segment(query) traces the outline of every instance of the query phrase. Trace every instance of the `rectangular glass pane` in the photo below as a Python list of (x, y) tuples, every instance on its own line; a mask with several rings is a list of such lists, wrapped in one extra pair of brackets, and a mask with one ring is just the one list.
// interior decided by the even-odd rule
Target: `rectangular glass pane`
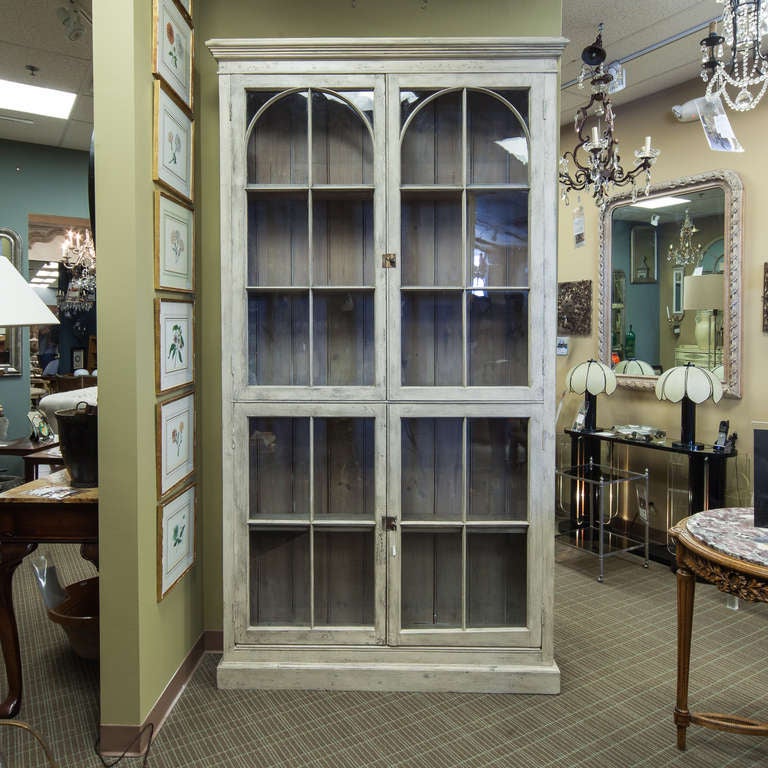
[[(519, 118), (527, 116), (527, 91), (490, 93), (468, 90), (468, 178), (470, 184), (528, 184), (529, 150), (524, 128)], [(519, 107), (525, 108), (525, 115), (518, 116), (514, 111)]]
[(375, 255), (373, 249), (373, 198), (365, 192), (365, 199), (361, 199), (359, 194), (343, 196), (339, 193), (333, 197), (320, 198), (315, 193), (313, 207), (313, 285), (373, 286), (374, 280)]
[(473, 418), (467, 420), (469, 473), (468, 483), (469, 489), (468, 518), (476, 520), (512, 520), (519, 521), (528, 519), (527, 491), (528, 487), (528, 418)]
[(308, 124), (307, 91), (290, 93), (277, 99), (264, 110), (254, 125), (247, 145), (247, 178), (249, 183), (260, 184), (308, 184)]
[(528, 370), (528, 291), (472, 291), (469, 295), (469, 378), (471, 386), (527, 386), (529, 377)]
[(248, 385), (309, 385), (309, 302), (307, 294), (265, 293), (248, 293)]
[(310, 622), (310, 579), (309, 530), (251, 530), (249, 536), (249, 598), (250, 602), (249, 621), (251, 625), (308, 626)]
[(312, 90), (312, 164), (314, 184), (339, 184), (352, 185), (371, 184), (373, 179), (373, 140), (368, 126), (373, 123), (373, 91), (340, 92), (329, 92)]
[(309, 420), (305, 418), (277, 417), (252, 417), (248, 419), (249, 435), (249, 517), (258, 517), (284, 518), (296, 515), (308, 519), (310, 511), (309, 480)]
[(375, 460), (374, 420), (370, 418), (314, 418), (314, 500), (315, 518), (349, 519), (362, 517), (368, 520), (374, 520), (375, 510), (374, 464)]
[(406, 128), (401, 144), (401, 183), (410, 185), (461, 184), (463, 180), (461, 168), (462, 148), (462, 91), (448, 91), (429, 101), (429, 93), (408, 91), (401, 93), (401, 116), (416, 114)]
[(357, 626), (374, 624), (374, 530), (358, 531), (320, 531), (316, 529), (314, 536), (315, 604), (315, 626)]
[(460, 286), (462, 281), (461, 245), (462, 241), (462, 209), (460, 196), (451, 193), (439, 198), (432, 194), (426, 197), (408, 193), (403, 195), (402, 206), (402, 255), (401, 274), (402, 286)]
[(313, 301), (313, 330), (314, 334), (313, 381), (314, 385), (370, 385), (374, 383), (374, 315), (372, 291), (315, 291)]
[(402, 384), (408, 386), (438, 386), (461, 385), (463, 368), (462, 360), (463, 346), (461, 294), (457, 292), (425, 293), (404, 293), (401, 299), (402, 323)]
[(438, 520), (461, 519), (462, 515), (463, 462), (462, 457), (462, 420), (446, 418), (422, 418), (418, 419), (403, 419), (401, 423), (401, 511), (403, 520)]
[(468, 226), (473, 238), (472, 245), (473, 254), (469, 268), (469, 285), (477, 290), (486, 287), (527, 287), (529, 283), (528, 270), (528, 192), (516, 190), (475, 193), (468, 195)]
[(459, 531), (437, 532), (403, 530), (401, 543), (402, 583), (401, 624), (404, 629), (461, 627), (461, 598), (462, 570), (461, 535)]
[(283, 287), (308, 285), (308, 261), (309, 257), (308, 224), (308, 205), (306, 193), (299, 196), (271, 194), (268, 198), (252, 192), (248, 196), (248, 285)]
[(477, 532), (469, 530), (467, 534), (467, 628), (492, 627), (525, 627), (527, 619), (527, 537), (525, 532)]

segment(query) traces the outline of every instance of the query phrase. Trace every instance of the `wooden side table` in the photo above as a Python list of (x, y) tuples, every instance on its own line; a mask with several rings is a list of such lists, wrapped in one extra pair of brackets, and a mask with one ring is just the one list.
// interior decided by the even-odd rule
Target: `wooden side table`
[(677, 748), (684, 751), (686, 745), (686, 728), (692, 724), (735, 733), (768, 736), (768, 723), (735, 715), (691, 712), (688, 708), (688, 693), (691, 639), (696, 577), (713, 584), (722, 591), (748, 601), (768, 602), (768, 555), (760, 549), (758, 541), (768, 539), (768, 528), (754, 528), (752, 508), (721, 508), (698, 513), (684, 519), (669, 530), (676, 543), (677, 573), (677, 599), (678, 643), (676, 704), (674, 712), (674, 721), (677, 727)]
[(0, 642), (5, 663), (9, 692), (0, 705), (0, 718), (14, 717), (20, 711), (22, 696), (22, 671), (18, 632), (12, 598), (12, 581), (14, 572), (25, 557), (36, 549), (39, 543), (81, 543), (81, 555), (98, 566), (98, 488), (76, 489), (71, 487), (68, 470), (61, 470), (50, 475), (0, 493)]
[(28, 482), (38, 478), (39, 465), (57, 466), (60, 467), (65, 464), (59, 444), (54, 446), (43, 448), (34, 452), (28, 453), (23, 456), (24, 466), (24, 480)]

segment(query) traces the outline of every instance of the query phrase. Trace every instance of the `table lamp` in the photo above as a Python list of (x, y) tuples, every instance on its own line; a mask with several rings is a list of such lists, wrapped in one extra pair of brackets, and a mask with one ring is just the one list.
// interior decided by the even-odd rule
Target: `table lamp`
[(59, 320), (48, 308), (42, 300), (13, 265), (10, 260), (4, 257), (0, 257), (0, 327), (59, 324)]
[(583, 427), (583, 431), (595, 431), (597, 422), (596, 417), (596, 396), (604, 391), (608, 396), (615, 391), (617, 384), (616, 376), (610, 367), (594, 359), (589, 359), (571, 368), (566, 375), (566, 384), (570, 392), (586, 395), (584, 405), (585, 415)]
[(658, 400), (669, 400), (676, 403), (682, 401), (681, 424), (681, 442), (675, 442), (672, 446), (693, 449), (703, 448), (703, 443), (697, 443), (695, 437), (695, 405), (711, 399), (717, 404), (724, 394), (721, 382), (710, 370), (689, 363), (682, 366), (676, 366), (664, 372), (657, 381), (655, 389)]
[(644, 376), (655, 376), (656, 373), (651, 365), (645, 361), (635, 358), (631, 358), (626, 360), (621, 361), (614, 366), (614, 373), (635, 376), (641, 375)]
[[(718, 311), (722, 311), (724, 304), (724, 279), (723, 274), (705, 274), (688, 276), (684, 277), (683, 309), (687, 311), (692, 310), (697, 310), (695, 330), (695, 339), (700, 349), (707, 349), (710, 355), (713, 346), (712, 341), (712, 323), (713, 317), (716, 332)], [(714, 365), (715, 360), (711, 360), (710, 366)]]

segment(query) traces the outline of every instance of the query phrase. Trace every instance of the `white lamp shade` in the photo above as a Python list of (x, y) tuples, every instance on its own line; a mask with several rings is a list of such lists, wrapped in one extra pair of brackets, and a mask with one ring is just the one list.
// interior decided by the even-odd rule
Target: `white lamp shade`
[(59, 324), (59, 321), (7, 258), (0, 256), (0, 327), (35, 325), (50, 325)]
[(725, 379), (725, 368), (723, 364), (715, 366), (712, 370), (713, 375), (719, 380), (722, 381)]
[(719, 402), (724, 394), (721, 382), (711, 371), (689, 363), (683, 366), (676, 366), (664, 372), (657, 381), (655, 389), (656, 395), (659, 400), (668, 400), (675, 403), (680, 402), (685, 395), (694, 403), (701, 403), (711, 398), (715, 403)]
[(724, 305), (724, 279), (723, 274), (712, 274), (693, 275), (684, 277), (683, 304), (683, 310), (722, 310)]
[(634, 358), (629, 359), (621, 361), (615, 365), (614, 372), (618, 374), (633, 375), (644, 375), (652, 376), (657, 375), (651, 365), (645, 361)]
[(571, 392), (581, 394), (588, 392), (594, 396), (604, 392), (609, 395), (615, 391), (617, 384), (616, 376), (610, 367), (598, 361), (591, 359), (578, 364), (569, 370), (566, 376), (566, 384)]

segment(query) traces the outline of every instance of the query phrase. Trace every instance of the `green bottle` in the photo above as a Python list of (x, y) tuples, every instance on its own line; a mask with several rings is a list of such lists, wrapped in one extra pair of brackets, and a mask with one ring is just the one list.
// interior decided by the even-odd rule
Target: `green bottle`
[(631, 324), (630, 325), (629, 330), (625, 336), (625, 359), (630, 359), (636, 357), (636, 337)]

